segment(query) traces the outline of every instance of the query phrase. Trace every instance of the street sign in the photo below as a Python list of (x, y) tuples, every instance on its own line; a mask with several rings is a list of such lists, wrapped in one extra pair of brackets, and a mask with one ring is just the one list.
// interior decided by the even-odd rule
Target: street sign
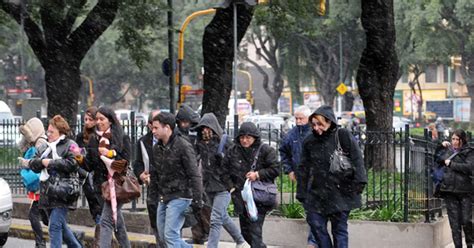
[(336, 89), (339, 94), (344, 95), (347, 91), (348, 88), (347, 87), (344, 83), (340, 83)]

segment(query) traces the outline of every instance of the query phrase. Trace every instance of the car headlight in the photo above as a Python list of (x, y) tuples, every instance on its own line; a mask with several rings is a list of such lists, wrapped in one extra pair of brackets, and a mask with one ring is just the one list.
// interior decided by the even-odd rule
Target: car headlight
[(8, 210), (2, 213), (1, 214), (3, 221), (6, 221), (11, 219), (11, 214), (12, 210)]

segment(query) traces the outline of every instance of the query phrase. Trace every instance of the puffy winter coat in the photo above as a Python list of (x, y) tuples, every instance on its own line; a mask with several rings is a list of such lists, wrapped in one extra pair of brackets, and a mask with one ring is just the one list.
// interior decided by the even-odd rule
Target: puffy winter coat
[[(330, 107), (321, 107), (310, 116), (310, 121), (316, 115), (322, 115), (329, 119), (332, 123), (331, 127), (321, 135), (315, 132), (307, 136), (303, 143), (303, 148), (299, 172), (301, 179), (301, 191), (297, 193), (297, 198), (304, 203), (305, 209), (317, 212), (323, 214), (330, 214), (353, 209), (361, 206), (361, 198), (360, 194), (367, 181), (366, 173), (360, 148), (352, 135), (347, 129), (339, 129), (336, 125), (336, 119), (334, 113)], [(338, 131), (339, 141), (343, 150), (349, 157), (355, 172), (348, 177), (343, 177), (329, 173), (331, 155), (335, 150), (337, 146), (336, 139), (336, 133)]]
[[(246, 175), (251, 169), (255, 154), (259, 146), (262, 144), (257, 160), (255, 171), (258, 171), (260, 179), (258, 180), (269, 182), (274, 182), (274, 179), (279, 175), (279, 171), (277, 155), (275, 150), (267, 144), (263, 144), (260, 139), (260, 134), (256, 126), (252, 123), (246, 122), (241, 125), (238, 136), (236, 138), (234, 143), (226, 152), (223, 163), (228, 172), (224, 175), (227, 187), (229, 189), (236, 188), (232, 195), (234, 206), (234, 211), (239, 214), (244, 213), (244, 203), (241, 195), (241, 191), (246, 180)], [(242, 147), (239, 141), (239, 137), (243, 135), (249, 135), (256, 138), (253, 144), (247, 148)], [(260, 212), (268, 211), (262, 206), (256, 205)]]
[[(443, 193), (451, 193), (472, 194), (474, 193), (473, 184), (474, 158), (474, 149), (468, 146), (463, 146), (458, 154), (451, 159), (449, 166), (444, 166), (444, 174), (441, 182), (440, 191)], [(448, 159), (454, 152), (446, 148), (446, 152), (439, 158), (437, 160), (441, 164), (439, 165), (444, 165), (444, 160)]]
[[(47, 171), (50, 176), (58, 176), (61, 178), (67, 178), (78, 177), (77, 172), (79, 166), (74, 156), (70, 150), (71, 145), (77, 145), (73, 140), (66, 138), (66, 139), (59, 141), (56, 147), (57, 153), (60, 159), (55, 159), (51, 160), (47, 168)], [(76, 201), (72, 202), (67, 202), (63, 200), (54, 198), (50, 198), (46, 193), (50, 181), (40, 182), (40, 194), (39, 207), (45, 209), (49, 209), (63, 207), (72, 209), (76, 207)], [(29, 166), (35, 173), (40, 173), (45, 167), (42, 163), (42, 159), (40, 158), (44, 150), (38, 150), (36, 155), (34, 159), (30, 160)], [(52, 159), (52, 152), (50, 152), (48, 156), (44, 158)]]

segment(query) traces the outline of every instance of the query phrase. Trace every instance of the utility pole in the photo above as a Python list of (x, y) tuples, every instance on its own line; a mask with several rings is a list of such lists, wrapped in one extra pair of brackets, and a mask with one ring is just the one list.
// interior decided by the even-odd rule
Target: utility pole
[(234, 1), (233, 5), (233, 9), (234, 19), (233, 24), (234, 45), (234, 52), (233, 71), (232, 82), (234, 94), (234, 136), (237, 134), (239, 125), (238, 107), (237, 92), (237, 84), (236, 80), (237, 66), (237, 18), (237, 5)]
[[(342, 47), (342, 32), (340, 32), (339, 35), (339, 63), (340, 67), (339, 80), (340, 83), (344, 83), (343, 80), (343, 60), (342, 62), (343, 57), (342, 52), (343, 54)], [(342, 97), (339, 93), (337, 100), (337, 108), (338, 116), (341, 116), (342, 110)]]
[(173, 5), (172, 0), (168, 0), (168, 51), (170, 63), (169, 89), (170, 105), (169, 104), (170, 113), (174, 114), (175, 112), (175, 69), (173, 47), (174, 36), (173, 33)]

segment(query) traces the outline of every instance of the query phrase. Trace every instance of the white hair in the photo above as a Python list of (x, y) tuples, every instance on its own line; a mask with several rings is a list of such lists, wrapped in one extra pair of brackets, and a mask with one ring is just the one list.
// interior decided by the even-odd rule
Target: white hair
[(305, 105), (303, 105), (298, 107), (294, 110), (294, 114), (298, 113), (302, 113), (303, 115), (307, 117), (311, 115), (311, 111), (309, 107)]

